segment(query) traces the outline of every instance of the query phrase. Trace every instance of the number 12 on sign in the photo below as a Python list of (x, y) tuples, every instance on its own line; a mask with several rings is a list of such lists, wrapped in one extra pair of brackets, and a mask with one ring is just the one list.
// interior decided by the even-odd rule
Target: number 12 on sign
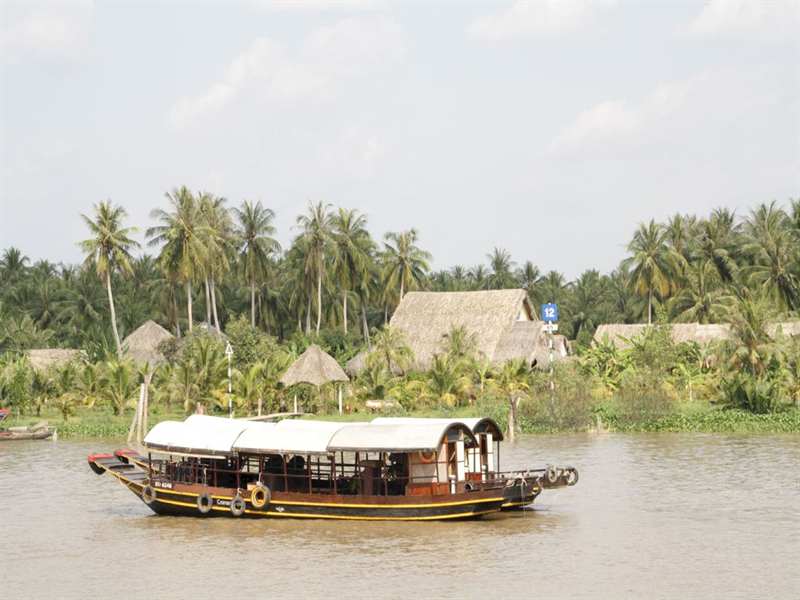
[(541, 305), (541, 320), (547, 323), (553, 323), (558, 321), (558, 306), (554, 303), (547, 303)]

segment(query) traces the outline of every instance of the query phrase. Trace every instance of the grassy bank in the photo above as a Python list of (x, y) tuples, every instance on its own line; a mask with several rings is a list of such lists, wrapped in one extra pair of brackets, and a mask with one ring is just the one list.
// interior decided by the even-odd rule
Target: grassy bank
[[(725, 409), (698, 403), (684, 405), (669, 414), (655, 415), (641, 415), (634, 419), (627, 415), (618, 414), (613, 406), (602, 406), (595, 410), (591, 418), (580, 424), (569, 424), (562, 421), (556, 422), (540, 416), (536, 419), (526, 418), (521, 419), (521, 432), (530, 434), (557, 433), (596, 430), (599, 426), (602, 430), (632, 433), (641, 432), (761, 433), (800, 433), (800, 409), (794, 408), (770, 414), (755, 414), (741, 410)], [(57, 411), (43, 411), (41, 416), (10, 417), (3, 422), (4, 426), (28, 425), (43, 420), (56, 427), (60, 438), (67, 439), (126, 438), (133, 414), (115, 415), (103, 410), (82, 409), (66, 422)], [(407, 413), (397, 413), (392, 416), (435, 417), (444, 417), (456, 419), (460, 417), (490, 416), (498, 421), (502, 427), (506, 427), (506, 416), (501, 408), (465, 407), (446, 411), (426, 410)], [(318, 415), (313, 418), (345, 422), (373, 419), (375, 414), (361, 412), (342, 415), (334, 414)], [(181, 420), (185, 417), (181, 412), (155, 411), (150, 415), (150, 425), (169, 419)]]

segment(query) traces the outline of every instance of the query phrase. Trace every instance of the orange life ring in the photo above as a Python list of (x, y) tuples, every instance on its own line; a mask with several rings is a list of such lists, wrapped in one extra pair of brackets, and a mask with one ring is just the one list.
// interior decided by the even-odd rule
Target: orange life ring
[(434, 462), (436, 458), (436, 451), (430, 451), (426, 452), (422, 451), (418, 454), (420, 454), (420, 460), (422, 463), (429, 464)]

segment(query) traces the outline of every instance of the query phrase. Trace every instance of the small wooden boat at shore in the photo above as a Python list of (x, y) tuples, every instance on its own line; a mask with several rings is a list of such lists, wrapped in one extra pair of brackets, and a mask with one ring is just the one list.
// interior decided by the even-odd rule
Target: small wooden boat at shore
[[(54, 428), (49, 427), (45, 420), (34, 425), (28, 426), (20, 426), (5, 428), (0, 428), (0, 441), (33, 440), (47, 439), (53, 436), (55, 432)], [(0, 421), (4, 420), (10, 412), (8, 409), (0, 409)]]
[(486, 452), (472, 428), (463, 422), (437, 419), (402, 422), (344, 423), (298, 420), (267, 423), (194, 415), (182, 422), (168, 421), (157, 424), (145, 437), (146, 457), (125, 449), (112, 454), (93, 454), (88, 457), (89, 466), (98, 474), (110, 473), (135, 494), (157, 514), (195, 516), (327, 518), (373, 520), (430, 520), (474, 518), (497, 512), (516, 497), (508, 495), (509, 478), (490, 475), (484, 467)]

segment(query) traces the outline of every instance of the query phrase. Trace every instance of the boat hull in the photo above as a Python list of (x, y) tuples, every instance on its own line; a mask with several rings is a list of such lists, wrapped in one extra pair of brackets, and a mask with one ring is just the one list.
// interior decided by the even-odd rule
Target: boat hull
[[(242, 491), (243, 511), (237, 516), (231, 508), (236, 490), (195, 485), (177, 485), (169, 489), (150, 486), (147, 473), (138, 466), (136, 460), (122, 461), (118, 455), (90, 455), (89, 462), (91, 469), (99, 474), (107, 472), (114, 476), (154, 512), (160, 515), (183, 516), (204, 518), (215, 517), (242, 518), (286, 518), (356, 520), (380, 520), (413, 521), (471, 519), (499, 511), (506, 499), (501, 488), (441, 496), (344, 496), (279, 492), (273, 492), (270, 503), (260, 508), (253, 506), (248, 491)], [(201, 496), (210, 498), (211, 502), (202, 512), (199, 506)]]
[(0, 441), (34, 440), (41, 440), (50, 438), (54, 435), (54, 431), (50, 429), (45, 430), (27, 431), (0, 431)]

